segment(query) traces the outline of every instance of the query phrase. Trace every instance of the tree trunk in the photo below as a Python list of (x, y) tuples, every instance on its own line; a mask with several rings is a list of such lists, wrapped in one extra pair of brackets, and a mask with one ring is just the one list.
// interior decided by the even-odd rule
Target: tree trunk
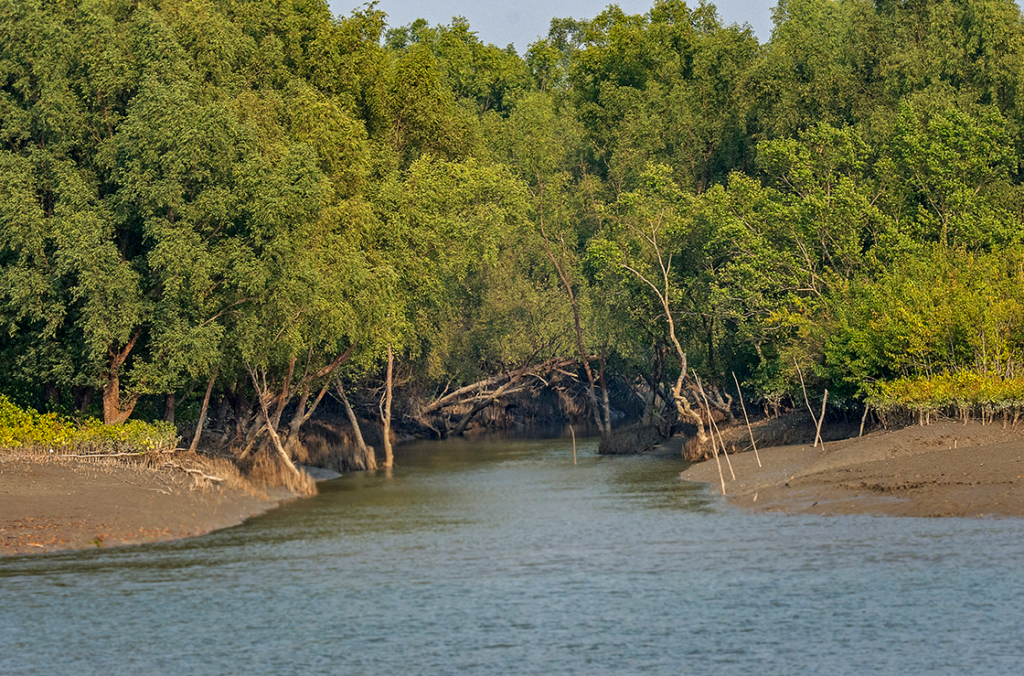
[(231, 393), (231, 398), (232, 410), (235, 422), (235, 432), (236, 440), (240, 442), (244, 439), (249, 428), (251, 416), (251, 410), (246, 399), (244, 381), (237, 380)]
[(304, 457), (295, 452), (299, 443), (299, 432), (302, 425), (305, 420), (306, 412), (306, 407), (310, 392), (308, 384), (303, 386), (296, 408), (296, 409), (289, 422), (287, 435), (284, 444), (285, 448), (291, 455), (295, 455), (301, 458)]
[(645, 400), (645, 407), (642, 419), (643, 424), (648, 425), (654, 424), (655, 414), (655, 408), (657, 405), (659, 394), (659, 387), (661, 383), (664, 371), (664, 351), (660, 346), (655, 351), (655, 361), (653, 370), (649, 379), (645, 376), (643, 376), (649, 385), (650, 391)]
[(611, 432), (611, 427), (610, 404), (606, 377), (605, 373), (606, 361), (606, 347), (602, 347), (600, 358), (600, 368), (599, 377), (602, 394), (602, 400), (604, 424), (604, 429), (606, 434)]
[(121, 351), (117, 351), (112, 347), (108, 350), (109, 360), (107, 369), (105, 373), (106, 381), (103, 392), (103, 401), (104, 423), (108, 425), (119, 425), (124, 423), (131, 414), (138, 399), (139, 393), (132, 394), (126, 401), (123, 410), (121, 405), (119, 373), (121, 368), (134, 346), (141, 333), (137, 331)]
[[(600, 434), (604, 436), (608, 433), (602, 421), (601, 411), (596, 392), (596, 380), (589, 363), (588, 356), (586, 352), (578, 304), (566, 273), (555, 257), (551, 249), (542, 222), (541, 227), (542, 240), (544, 248), (567, 292), (573, 315), (579, 357), (585, 371), (588, 383), (588, 396), (596, 423)], [(565, 245), (562, 241), (563, 250), (562, 257), (564, 263), (565, 257)]]
[(283, 383), (281, 391), (275, 401), (275, 407), (273, 415), (268, 422), (268, 426), (272, 426), (276, 430), (280, 424), (281, 418), (284, 410), (290, 400), (293, 393), (292, 386), (292, 382), (297, 361), (297, 357), (292, 356), (289, 361), (287, 374)]
[(138, 399), (138, 393), (132, 394), (124, 403), (123, 408), (120, 393), (119, 376), (115, 374), (108, 375), (103, 394), (103, 401), (104, 423), (108, 425), (121, 425), (128, 419), (133, 411)]
[(699, 413), (693, 410), (687, 398), (682, 392), (682, 386), (684, 377), (681, 373), (672, 391), (673, 396), (679, 417), (693, 424), (697, 427), (697, 433), (696, 437), (700, 445), (706, 444), (709, 439), (704, 426), (703, 419)]
[(256, 374), (256, 370), (250, 370), (250, 372), (259, 403), (265, 426), (271, 438), (273, 445), (279, 456), (290, 471), (297, 477), (301, 479), (303, 475), (294, 464), (289, 456), (286, 452), (278, 435), (271, 422), (271, 418), (266, 400), (268, 395), (264, 373), (264, 386), (261, 390)]
[(176, 401), (174, 392), (167, 392), (164, 397), (164, 407), (163, 420), (173, 425), (175, 421)]
[(496, 390), (475, 403), (471, 410), (466, 414), (452, 430), (451, 434), (457, 436), (461, 436), (474, 416), (491, 405), (499, 398), (509, 392), (510, 388), (518, 382), (522, 375), (513, 378)]
[(215, 368), (208, 382), (200, 413), (199, 419), (194, 436), (189, 448), (189, 453), (194, 453), (198, 447), (206, 417), (209, 403), (213, 387), (219, 370)]
[(107, 381), (104, 386), (103, 395), (103, 407), (104, 423), (108, 425), (115, 425), (121, 423), (120, 414), (120, 394), (119, 377), (116, 375), (108, 375)]
[[(671, 263), (671, 259), (666, 263), (656, 245), (656, 241), (653, 237), (649, 240), (655, 245), (662, 274), (664, 290), (661, 289), (639, 271), (623, 263), (622, 267), (629, 271), (653, 289), (661, 304), (665, 315), (669, 336), (674, 347), (679, 362), (680, 372), (675, 385), (672, 389), (672, 394), (679, 417), (696, 425), (698, 431), (697, 436), (698, 443), (703, 446), (709, 439), (699, 412), (693, 410), (688, 400), (683, 394), (683, 383), (687, 376), (688, 366), (687, 355), (677, 338), (669, 301), (670, 286), (669, 281), (669, 271)], [(684, 458), (687, 451), (684, 445)]]
[(362, 435), (358, 419), (357, 419), (344, 391), (340, 377), (335, 380), (337, 391), (348, 419), (352, 427), (358, 450), (361, 455), (364, 469), (369, 470), (375, 470), (377, 467), (375, 455), (372, 448), (367, 446)]
[(384, 469), (393, 467), (393, 451), (390, 438), (391, 428), (392, 395), (393, 373), (393, 350), (391, 345), (388, 346), (388, 358), (386, 376), (384, 401), (381, 415), (383, 426), (383, 441), (385, 453)]
[[(295, 448), (299, 443), (299, 433), (301, 428), (313, 415), (329, 389), (331, 381), (328, 376), (312, 404), (307, 407), (310, 392), (309, 387), (311, 380), (304, 378), (302, 394), (298, 405), (289, 424), (289, 433), (287, 442), (290, 449)], [(326, 374), (330, 376), (330, 370)]]

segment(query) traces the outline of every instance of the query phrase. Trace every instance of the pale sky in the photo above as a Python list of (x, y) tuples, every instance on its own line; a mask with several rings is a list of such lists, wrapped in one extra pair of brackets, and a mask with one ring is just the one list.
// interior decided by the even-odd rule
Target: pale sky
[[(475, 0), (380, 0), (377, 7), (387, 14), (389, 27), (405, 26), (418, 18), (424, 18), (432, 25), (450, 23), (452, 16), (464, 16), (482, 41), (503, 47), (510, 43), (514, 44), (518, 53), (523, 54), (529, 44), (547, 34), (551, 18), (591, 19), (610, 4), (615, 4), (628, 14), (644, 14), (653, 6), (654, 0), (619, 0), (613, 3), (606, 0)], [(768, 40), (772, 31), (771, 10), (778, 0), (719, 0), (715, 5), (725, 24), (749, 24), (762, 44)], [(334, 14), (347, 15), (364, 5), (356, 0), (328, 0)], [(698, 0), (687, 1), (689, 7), (697, 7)]]

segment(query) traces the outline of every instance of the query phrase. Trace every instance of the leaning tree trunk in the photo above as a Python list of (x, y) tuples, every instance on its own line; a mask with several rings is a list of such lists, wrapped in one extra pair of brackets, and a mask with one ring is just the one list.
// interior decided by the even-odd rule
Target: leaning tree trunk
[(352, 427), (358, 451), (361, 457), (361, 462), (365, 470), (373, 470), (377, 469), (376, 460), (374, 450), (365, 443), (358, 420), (343, 389), (342, 383), (340, 377), (335, 379), (336, 389), (348, 419)]
[(274, 447), (285, 466), (297, 477), (301, 479), (303, 475), (294, 464), (284, 448), (280, 438), (271, 422), (271, 418), (266, 400), (268, 394), (265, 380), (265, 376), (263, 388), (261, 389), (255, 370), (250, 370), (251, 375), (254, 387), (256, 391), (265, 427), (269, 434)]
[(207, 413), (212, 392), (219, 370), (215, 368), (208, 382), (200, 412), (199, 419), (194, 436), (189, 448), (189, 452), (193, 453), (197, 450), (200, 440)]
[(510, 389), (518, 383), (522, 376), (521, 374), (511, 378), (503, 385), (493, 392), (483, 397), (473, 405), (470, 411), (466, 413), (451, 431), (450, 434), (454, 436), (461, 436), (465, 431), (469, 423), (475, 415), (492, 405), (496, 401), (503, 396), (520, 391)]
[[(545, 232), (542, 217), (541, 224), (541, 238), (546, 254), (553, 265), (568, 295), (573, 316), (579, 358), (583, 366), (588, 383), (588, 397), (599, 432), (602, 436), (606, 436), (610, 430), (606, 428), (602, 415), (596, 391), (597, 387), (595, 376), (590, 366), (588, 355), (586, 351), (578, 303), (564, 267), (560, 265), (553, 252)], [(565, 264), (566, 253), (564, 240), (559, 239), (562, 246), (562, 260)]]
[[(705, 430), (702, 418), (698, 412), (694, 411), (688, 399), (683, 393), (683, 383), (687, 376), (688, 367), (687, 356), (676, 335), (674, 322), (669, 302), (670, 292), (669, 272), (671, 265), (671, 256), (666, 263), (657, 244), (656, 236), (653, 232), (649, 238), (645, 235), (657, 254), (662, 280), (663, 288), (660, 288), (638, 270), (626, 264), (621, 266), (653, 289), (661, 304), (665, 317), (669, 336), (680, 364), (680, 373), (672, 390), (672, 394), (677, 412), (681, 418), (697, 426), (697, 441), (700, 448), (710, 439)], [(683, 456), (688, 455), (684, 444)]]

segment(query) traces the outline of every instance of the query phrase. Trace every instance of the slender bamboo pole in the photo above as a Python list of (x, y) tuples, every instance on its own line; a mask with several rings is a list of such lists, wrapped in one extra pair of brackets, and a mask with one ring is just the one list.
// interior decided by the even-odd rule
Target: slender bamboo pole
[(727, 451), (724, 440), (716, 423), (712, 419), (712, 424), (715, 431), (718, 435), (722, 452), (726, 459), (733, 480), (736, 480), (736, 478), (728, 451)]
[(711, 437), (713, 452), (718, 470), (722, 491), (722, 495), (725, 496), (726, 494), (726, 489), (724, 479), (724, 475), (721, 464), (718, 454), (713, 433)]
[[(794, 363), (798, 372), (806, 405), (809, 411), (817, 430), (819, 428), (818, 421), (810, 404), (802, 372), (795, 357), (794, 358)], [(814, 446), (815, 448), (817, 445), (817, 437), (816, 435)]]
[(819, 440), (824, 450), (824, 443), (820, 435), (821, 427), (823, 422), (828, 396), (828, 390), (824, 389), (824, 394), (821, 413), (816, 424), (816, 434), (814, 447), (817, 447)]
[(865, 404), (865, 409), (860, 426), (859, 437), (862, 437), (865, 425), (865, 423), (869, 413), (870, 407), (866, 402)]
[(734, 372), (732, 374), (736, 385), (745, 419), (752, 445), (759, 467), (762, 467), (751, 426), (750, 424), (742, 394), (737, 378)]
[(698, 385), (702, 396), (705, 402), (705, 407), (708, 414), (709, 423), (712, 439), (717, 432), (722, 452), (726, 459), (733, 480), (735, 481), (736, 478), (724, 441), (710, 410), (710, 405), (701, 383), (698, 380)]
[[(710, 438), (712, 445), (713, 455), (715, 459), (719, 475), (723, 495), (726, 495), (726, 489), (724, 479), (724, 475), (721, 464), (714, 435), (713, 432), (710, 436)], [(698, 401), (698, 409), (700, 405)]]

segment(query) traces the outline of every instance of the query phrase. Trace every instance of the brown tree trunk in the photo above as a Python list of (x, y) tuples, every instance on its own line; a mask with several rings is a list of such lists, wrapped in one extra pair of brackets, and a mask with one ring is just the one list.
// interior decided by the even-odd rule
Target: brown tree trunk
[(697, 427), (697, 433), (696, 437), (699, 444), (703, 445), (710, 440), (705, 430), (703, 419), (699, 412), (693, 410), (687, 398), (682, 392), (682, 388), (684, 376), (681, 373), (672, 391), (673, 396), (679, 417), (693, 424)]
[[(465, 431), (469, 423), (476, 414), (492, 405), (496, 400), (502, 396), (510, 393), (509, 391), (520, 379), (521, 375), (509, 379), (507, 383), (475, 403), (471, 410), (462, 418), (452, 430), (451, 434), (455, 436), (461, 436)], [(517, 392), (520, 390), (515, 390), (512, 392)]]
[(268, 393), (266, 385), (266, 381), (265, 376), (262, 390), (255, 370), (250, 370), (251, 376), (260, 406), (265, 426), (271, 438), (273, 445), (279, 456), (289, 470), (296, 476), (301, 478), (302, 474), (294, 464), (289, 456), (286, 452), (279, 436), (271, 423), (271, 418), (266, 400)]
[(164, 407), (163, 420), (173, 425), (175, 421), (176, 402), (175, 392), (167, 392), (164, 397)]
[(655, 408), (657, 404), (659, 393), (659, 387), (662, 380), (664, 368), (664, 351), (660, 346), (655, 351), (655, 361), (653, 370), (649, 380), (645, 375), (644, 378), (648, 383), (650, 391), (645, 400), (645, 408), (642, 419), (644, 425), (650, 425), (654, 423), (655, 413)]
[(212, 390), (219, 370), (215, 369), (210, 378), (206, 389), (204, 399), (201, 408), (199, 419), (194, 436), (189, 448), (189, 453), (194, 453), (197, 449), (201, 436), (207, 413)]
[(308, 403), (310, 391), (310, 380), (304, 379), (302, 387), (302, 394), (295, 411), (289, 423), (288, 434), (286, 446), (290, 453), (297, 448), (300, 442), (299, 436), (302, 425), (309, 421), (326, 394), (330, 386), (330, 378), (327, 378), (311, 405)]
[(306, 407), (310, 393), (309, 386), (307, 383), (303, 388), (298, 400), (295, 412), (289, 422), (287, 435), (284, 444), (287, 451), (292, 455), (297, 455), (295, 452), (299, 442), (299, 432), (306, 416)]
[[(589, 360), (585, 347), (578, 304), (566, 273), (555, 257), (551, 249), (542, 222), (541, 227), (542, 240), (544, 248), (567, 292), (573, 314), (575, 334), (576, 333), (578, 353), (588, 381), (588, 397), (599, 432), (603, 437), (608, 433), (602, 420), (601, 411), (596, 392), (596, 379), (589, 364)], [(562, 257), (564, 263), (565, 255), (565, 245), (562, 241), (563, 251)]]
[(335, 380), (337, 392), (342, 403), (348, 419), (352, 427), (358, 450), (361, 456), (364, 469), (369, 470), (375, 470), (377, 467), (375, 455), (373, 449), (365, 444), (358, 421), (344, 391), (340, 377)]
[(611, 432), (611, 427), (610, 404), (606, 377), (605, 373), (606, 367), (606, 347), (602, 347), (600, 358), (600, 367), (599, 378), (602, 394), (602, 400), (604, 424), (604, 428), (607, 434)]
[(116, 375), (109, 375), (104, 386), (103, 395), (103, 407), (104, 423), (108, 425), (120, 424), (120, 396), (119, 377)]
[(237, 441), (241, 441), (244, 439), (249, 427), (250, 415), (250, 408), (246, 399), (244, 381), (240, 379), (236, 381), (231, 394), (232, 411), (235, 419), (235, 432)]
[(104, 423), (108, 425), (121, 425), (128, 419), (133, 411), (138, 399), (138, 393), (134, 393), (125, 401), (121, 402), (119, 376), (115, 375), (108, 375), (103, 394), (103, 401)]
[(138, 399), (138, 393), (134, 393), (124, 403), (123, 410), (120, 394), (119, 372), (141, 333), (137, 331), (121, 351), (115, 351), (112, 346), (108, 352), (109, 358), (108, 367), (105, 374), (106, 380), (103, 392), (103, 401), (104, 423), (108, 425), (119, 425), (124, 423), (131, 414)]
[(393, 377), (393, 350), (391, 345), (388, 346), (388, 358), (386, 374), (385, 391), (383, 407), (381, 411), (381, 415), (383, 426), (383, 440), (385, 455), (384, 468), (391, 468), (393, 465), (393, 451), (390, 438), (391, 430), (392, 395)]
[(284, 410), (290, 400), (293, 393), (291, 387), (297, 361), (297, 357), (292, 356), (289, 361), (287, 373), (281, 390), (278, 396), (275, 400), (275, 407), (274, 412), (267, 425), (272, 424), (275, 430), (279, 427), (281, 418)]

